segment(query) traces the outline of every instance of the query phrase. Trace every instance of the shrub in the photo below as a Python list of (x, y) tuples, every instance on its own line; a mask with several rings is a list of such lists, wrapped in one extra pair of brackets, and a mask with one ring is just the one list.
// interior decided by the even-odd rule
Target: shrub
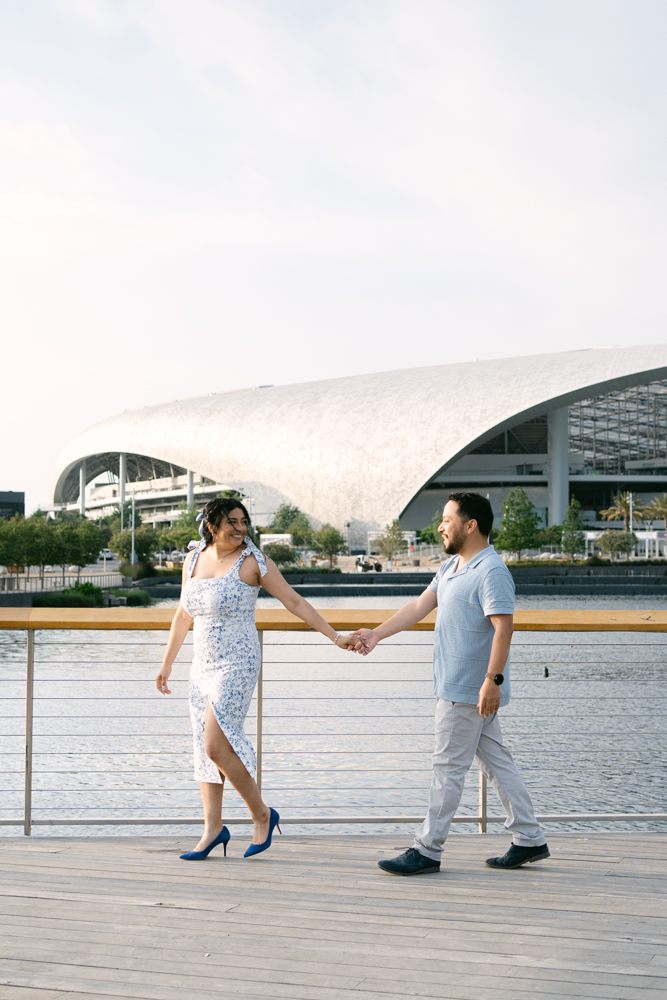
[(158, 574), (152, 564), (146, 562), (138, 563), (132, 565), (124, 561), (120, 566), (120, 570), (121, 574), (135, 580), (153, 577)]
[(47, 608), (51, 607), (66, 608), (91, 608), (96, 606), (96, 602), (89, 596), (79, 593), (73, 593), (71, 587), (69, 592), (57, 592), (41, 595), (36, 595), (33, 599), (33, 607), (40, 607)]
[(102, 589), (89, 582), (77, 582), (71, 587), (65, 589), (62, 593), (65, 595), (80, 595), (89, 598), (93, 601), (93, 606), (102, 606)]

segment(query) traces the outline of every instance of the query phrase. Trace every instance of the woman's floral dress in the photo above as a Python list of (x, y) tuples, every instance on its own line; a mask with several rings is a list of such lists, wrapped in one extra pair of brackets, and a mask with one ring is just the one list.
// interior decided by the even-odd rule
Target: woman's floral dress
[(220, 727), (249, 773), (254, 777), (256, 770), (256, 757), (254, 749), (245, 734), (244, 724), (261, 666), (260, 646), (255, 623), (255, 606), (260, 587), (245, 584), (240, 578), (239, 570), (246, 557), (251, 553), (256, 557), (262, 577), (268, 571), (263, 555), (247, 535), (244, 540), (245, 547), (238, 560), (225, 576), (207, 579), (191, 578), (197, 561), (206, 544), (203, 540), (196, 545), (181, 598), (181, 604), (185, 611), (194, 618), (194, 654), (190, 675), (189, 698), (194, 747), (194, 779), (199, 782), (222, 783), (216, 765), (206, 756), (204, 738), (206, 710), (209, 700)]

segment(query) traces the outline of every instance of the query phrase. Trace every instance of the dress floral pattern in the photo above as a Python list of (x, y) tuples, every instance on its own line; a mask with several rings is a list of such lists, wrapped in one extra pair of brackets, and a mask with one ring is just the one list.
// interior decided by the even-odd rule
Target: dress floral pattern
[(220, 775), (215, 764), (206, 756), (204, 738), (206, 710), (210, 700), (218, 724), (249, 773), (254, 777), (256, 772), (256, 752), (245, 734), (244, 724), (261, 666), (261, 652), (255, 622), (255, 607), (260, 587), (245, 584), (239, 577), (240, 566), (251, 552), (257, 560), (262, 576), (268, 571), (263, 555), (247, 535), (244, 540), (245, 547), (238, 560), (225, 576), (206, 579), (192, 578), (196, 563), (206, 544), (203, 540), (195, 546), (181, 600), (183, 609), (194, 618), (193, 636), (194, 654), (190, 675), (189, 696), (190, 714), (193, 730), (194, 760), (194, 779), (199, 782), (221, 783)]

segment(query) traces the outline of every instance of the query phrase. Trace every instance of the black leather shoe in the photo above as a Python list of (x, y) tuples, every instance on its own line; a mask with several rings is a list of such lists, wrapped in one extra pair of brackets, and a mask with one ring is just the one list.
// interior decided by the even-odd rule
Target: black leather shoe
[(423, 855), (416, 848), (411, 848), (394, 859), (378, 861), (378, 866), (384, 871), (393, 875), (407, 876), (440, 871), (440, 863), (432, 860)]
[(534, 847), (524, 847), (512, 844), (506, 854), (501, 857), (488, 858), (485, 863), (488, 867), (503, 869), (515, 869), (525, 864), (545, 859), (550, 857), (550, 853), (546, 844)]

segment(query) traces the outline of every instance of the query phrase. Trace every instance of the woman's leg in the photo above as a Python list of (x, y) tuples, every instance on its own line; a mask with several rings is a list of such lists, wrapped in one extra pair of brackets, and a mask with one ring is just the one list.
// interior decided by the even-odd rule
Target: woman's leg
[(223, 784), (204, 782), (200, 782), (200, 787), (203, 804), (205, 827), (203, 835), (195, 848), (196, 851), (204, 850), (222, 830), (222, 803), (224, 787), (224, 775), (221, 776)]
[(233, 749), (220, 727), (209, 702), (207, 709), (205, 727), (205, 747), (207, 756), (215, 763), (221, 773), (228, 778), (245, 802), (251, 814), (254, 824), (253, 843), (259, 844), (264, 842), (268, 836), (270, 816), (270, 810), (263, 802), (257, 785)]

